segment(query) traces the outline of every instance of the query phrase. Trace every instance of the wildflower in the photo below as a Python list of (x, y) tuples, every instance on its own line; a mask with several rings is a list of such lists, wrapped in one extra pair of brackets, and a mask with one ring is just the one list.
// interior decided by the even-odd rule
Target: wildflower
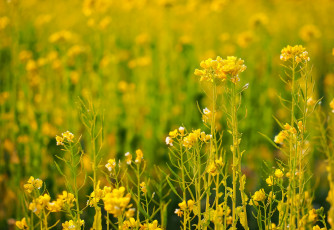
[(287, 122), (284, 126), (284, 129), (288, 131), (293, 134), (296, 134), (297, 132), (295, 128), (290, 126)]
[(224, 164), (221, 156), (220, 155), (219, 159), (215, 160), (216, 165), (223, 166), (224, 166)]
[(200, 65), (203, 69), (202, 70), (196, 69), (194, 73), (196, 76), (200, 76), (200, 81), (209, 81), (213, 82), (216, 79), (222, 81), (226, 80), (228, 75), (232, 76), (231, 77), (231, 80), (234, 84), (237, 81), (239, 73), (243, 72), (246, 68), (246, 67), (243, 63), (245, 62), (244, 61), (233, 56), (229, 56), (225, 59), (220, 58), (222, 57), (217, 56), (216, 60), (213, 60), (210, 58), (206, 60), (201, 62)]
[(79, 226), (77, 226), (73, 220), (69, 220), (71, 221), (67, 221), (64, 223), (62, 223), (63, 230), (78, 230), (82, 228), (80, 227), (84, 224), (84, 220), (79, 220)]
[(25, 216), (21, 221), (16, 221), (16, 226), (20, 229), (26, 230), (29, 229), (28, 225), (27, 224)]
[(145, 195), (147, 192), (146, 183), (145, 182), (141, 182), (140, 184), (141, 190)]
[(114, 168), (115, 170), (116, 164), (114, 157), (113, 159), (109, 159), (107, 164), (105, 166), (108, 170), (109, 171), (111, 172)]
[(306, 62), (311, 60), (310, 59), (308, 56), (308, 53), (304, 47), (300, 45), (297, 45), (293, 47), (289, 45), (288, 46), (282, 49), (280, 59), (284, 61), (287, 61), (291, 59), (296, 61), (298, 63), (304, 61)]
[(313, 210), (309, 210), (308, 217), (309, 222), (315, 222), (316, 221), (318, 216), (315, 209), (311, 209)]
[(35, 178), (31, 176), (28, 180), (26, 185), (25, 183), (24, 185), (24, 189), (29, 193), (30, 193), (35, 189), (40, 189), (42, 187), (43, 181), (37, 178), (38, 179), (33, 179)]
[(140, 164), (143, 158), (143, 154), (142, 150), (138, 149), (137, 151), (136, 149), (136, 156), (135, 163), (136, 163)]
[(179, 130), (181, 136), (185, 135), (184, 134), (185, 128), (181, 126), (180, 126), (178, 130)]
[(178, 215), (180, 217), (182, 217), (183, 213), (180, 209), (175, 209), (174, 213)]
[(37, 215), (48, 205), (50, 200), (50, 196), (48, 194), (44, 194), (35, 199), (30, 203), (28, 208)]
[(118, 217), (118, 216), (122, 215), (123, 211), (129, 206), (130, 198), (131, 200), (131, 196), (128, 192), (128, 194), (124, 196), (125, 190), (125, 188), (123, 187), (118, 188), (120, 189), (113, 189), (111, 193), (106, 194), (106, 195), (103, 199), (104, 203), (104, 207), (107, 212), (114, 215), (114, 217)]
[(129, 166), (130, 165), (132, 160), (132, 156), (128, 151), (126, 154), (125, 152), (126, 162)]
[(174, 130), (169, 132), (169, 136), (172, 138), (176, 138), (178, 135), (178, 130), (176, 129)]
[(274, 173), (277, 178), (282, 178), (284, 175), (285, 174), (281, 171), (283, 170), (277, 169), (276, 169)]
[(207, 171), (210, 175), (215, 176), (216, 176), (218, 172), (217, 171), (217, 167), (215, 163), (213, 162), (211, 162), (208, 167)]
[(166, 146), (167, 145), (173, 146), (173, 139), (171, 137), (167, 136), (165, 142), (166, 142)]
[(67, 131), (63, 133), (62, 132), (63, 139), (68, 141), (69, 142), (73, 142), (74, 136), (71, 132)]
[(275, 136), (274, 142), (280, 144), (282, 144), (284, 141), (288, 136), (288, 132), (285, 130), (281, 130), (279, 134)]
[(125, 216), (128, 218), (133, 217), (135, 213), (136, 209), (134, 208), (130, 208), (125, 212)]
[(48, 203), (47, 208), (50, 212), (60, 212), (62, 208), (62, 204), (63, 204), (61, 200), (55, 200), (57, 201), (50, 202)]
[(320, 228), (319, 225), (316, 225), (315, 227), (314, 225), (312, 229), (315, 230), (326, 230), (326, 228)]
[(153, 222), (148, 224), (148, 230), (163, 230), (159, 227), (158, 226), (158, 222), (159, 221), (155, 220)]
[(72, 207), (75, 205), (72, 203), (74, 203), (76, 199), (75, 200), (74, 194), (70, 193), (66, 191), (63, 191), (62, 194), (58, 195), (57, 201), (58, 200), (60, 200), (62, 202), (63, 206)]
[(190, 211), (193, 210), (194, 205), (194, 201), (191, 199), (187, 201), (187, 204)]
[(332, 99), (332, 100), (329, 105), (330, 105), (331, 108), (333, 113), (334, 113), (334, 99)]
[(177, 205), (179, 206), (181, 210), (185, 210), (187, 207), (186, 201), (183, 201)]
[(63, 141), (64, 143), (64, 138), (59, 136), (56, 136), (57, 145), (64, 145), (64, 144)]
[(272, 186), (274, 183), (273, 178), (274, 177), (270, 176), (266, 179), (266, 184), (267, 182), (268, 186)]
[(266, 197), (266, 195), (263, 189), (258, 190), (260, 191), (256, 191), (252, 197), (253, 200), (256, 201), (261, 202), (259, 201), (264, 201)]
[(271, 229), (274, 230), (278, 229), (277, 228), (276, 224), (274, 223), (271, 224)]

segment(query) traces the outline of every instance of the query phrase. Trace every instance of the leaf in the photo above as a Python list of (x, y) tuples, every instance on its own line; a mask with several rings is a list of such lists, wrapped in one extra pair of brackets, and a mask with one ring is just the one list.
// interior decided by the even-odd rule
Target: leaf
[(260, 134), (268, 140), (275, 148), (280, 149), (280, 147), (275, 144), (268, 136), (260, 132), (257, 132)]
[(176, 190), (175, 188), (169, 180), (169, 176), (168, 174), (166, 178), (167, 182), (174, 193), (182, 200), (183, 200)]

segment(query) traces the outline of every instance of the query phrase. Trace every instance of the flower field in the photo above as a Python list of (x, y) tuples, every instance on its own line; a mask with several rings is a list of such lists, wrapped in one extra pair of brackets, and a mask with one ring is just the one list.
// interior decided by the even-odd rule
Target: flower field
[(256, 0), (252, 1), (238, 0), (94, 0), (72, 1), (1, 0), (0, 8), (0, 229), (91, 229), (95, 230), (110, 229), (165, 230), (172, 229), (319, 230), (334, 229), (334, 22), (333, 18), (334, 4), (333, 0)]

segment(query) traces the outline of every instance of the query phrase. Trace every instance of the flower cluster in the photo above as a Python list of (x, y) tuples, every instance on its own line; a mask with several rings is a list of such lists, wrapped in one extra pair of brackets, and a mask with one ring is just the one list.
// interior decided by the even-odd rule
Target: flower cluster
[(288, 45), (288, 46), (282, 49), (281, 52), (280, 59), (284, 61), (287, 61), (291, 59), (296, 61), (298, 63), (305, 61), (305, 62), (310, 61), (310, 59), (308, 55), (308, 53), (304, 47), (300, 45), (293, 46)]
[(181, 137), (181, 142), (184, 147), (189, 149), (193, 147), (197, 142), (197, 141), (208, 142), (212, 137), (212, 135), (206, 133), (201, 131), (201, 129), (194, 130), (190, 133), (186, 134), (185, 131), (184, 127), (180, 127), (179, 129), (176, 129), (170, 132), (168, 137), (166, 137), (166, 144), (172, 146), (173, 146), (174, 139), (178, 138), (176, 137)]
[(39, 213), (49, 205), (50, 197), (48, 194), (44, 194), (33, 200), (29, 205), (29, 209), (37, 215), (39, 215)]
[(79, 226), (77, 226), (73, 220), (69, 220), (71, 221), (67, 221), (64, 223), (62, 223), (63, 230), (77, 230), (81, 229), (81, 226), (84, 225), (84, 220), (80, 220), (79, 222)]
[(210, 58), (206, 60), (201, 62), (200, 65), (203, 69), (202, 70), (196, 69), (194, 73), (196, 76), (200, 76), (200, 81), (209, 81), (213, 82), (216, 79), (223, 81), (227, 79), (228, 75), (229, 76), (231, 77), (231, 81), (236, 84), (238, 80), (239, 80), (238, 75), (246, 69), (246, 66), (244, 65), (244, 61), (233, 56), (229, 56), (225, 59), (222, 59), (222, 58), (218, 56), (215, 61)]
[(26, 184), (24, 184), (24, 189), (29, 193), (30, 193), (35, 189), (40, 189), (42, 187), (43, 183), (43, 181), (37, 178), (38, 179), (33, 179), (35, 178), (31, 176), (28, 180)]
[(114, 158), (113, 159), (109, 159), (106, 165), (105, 166), (108, 170), (109, 171), (111, 172), (114, 168), (115, 170), (116, 164), (116, 162)]
[(253, 204), (258, 205), (258, 202), (264, 201), (266, 199), (266, 195), (264, 191), (264, 189), (260, 189), (260, 190), (255, 192), (253, 196), (252, 195), (251, 205)]
[[(280, 133), (279, 134), (275, 136), (274, 142), (278, 144), (282, 144), (284, 141), (289, 135), (290, 134), (297, 134), (297, 130), (293, 127), (286, 123), (284, 126), (284, 130), (280, 131)], [(303, 129), (303, 125), (301, 121), (299, 121), (297, 125), (299, 130), (301, 131)]]
[(183, 201), (180, 203), (178, 205), (180, 209), (176, 209), (174, 213), (178, 215), (180, 217), (182, 217), (183, 213), (187, 210), (192, 211), (194, 208), (194, 201), (191, 199), (186, 202), (187, 201)]
[(108, 194), (111, 193), (112, 188), (107, 186), (104, 187), (103, 190), (99, 188), (100, 181), (99, 181), (94, 191), (90, 194), (89, 199), (87, 203), (89, 206), (93, 207), (95, 205)]
[(27, 226), (26, 218), (24, 218), (20, 221), (16, 221), (16, 226), (20, 229), (26, 230), (29, 229), (28, 224)]
[(63, 192), (60, 196), (59, 194), (57, 200), (54, 201), (49, 203), (47, 207), (50, 212), (58, 212), (62, 210), (63, 209), (68, 209), (74, 206), (74, 204), (73, 204), (75, 201), (76, 200), (73, 194), (71, 193), (66, 192), (68, 191), (63, 191)]
[(117, 217), (121, 215), (125, 209), (126, 208), (130, 207), (129, 204), (131, 198), (131, 194), (128, 193), (128, 194), (124, 196), (125, 190), (125, 188), (123, 187), (118, 188), (120, 189), (113, 189), (111, 193), (107, 193), (103, 199), (104, 203), (104, 207), (107, 212), (114, 215), (114, 217)]
[(72, 132), (67, 131), (63, 133), (62, 132), (62, 136), (56, 136), (57, 145), (64, 145), (65, 140), (66, 141), (69, 142), (73, 142), (74, 136), (74, 134), (70, 133)]
[(148, 226), (145, 222), (145, 224), (141, 224), (140, 226), (140, 230), (162, 230), (162, 228), (160, 228), (157, 220), (154, 220), (152, 223), (148, 223)]

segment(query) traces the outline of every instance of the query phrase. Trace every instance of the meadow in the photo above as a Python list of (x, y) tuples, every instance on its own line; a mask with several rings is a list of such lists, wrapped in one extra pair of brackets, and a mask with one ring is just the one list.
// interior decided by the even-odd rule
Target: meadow
[(89, 0), (77, 1), (0, 0), (0, 229), (139, 229), (143, 230), (178, 229), (222, 229), (321, 230), (334, 228), (334, 0), (256, 0), (252, 1), (238, 0)]

